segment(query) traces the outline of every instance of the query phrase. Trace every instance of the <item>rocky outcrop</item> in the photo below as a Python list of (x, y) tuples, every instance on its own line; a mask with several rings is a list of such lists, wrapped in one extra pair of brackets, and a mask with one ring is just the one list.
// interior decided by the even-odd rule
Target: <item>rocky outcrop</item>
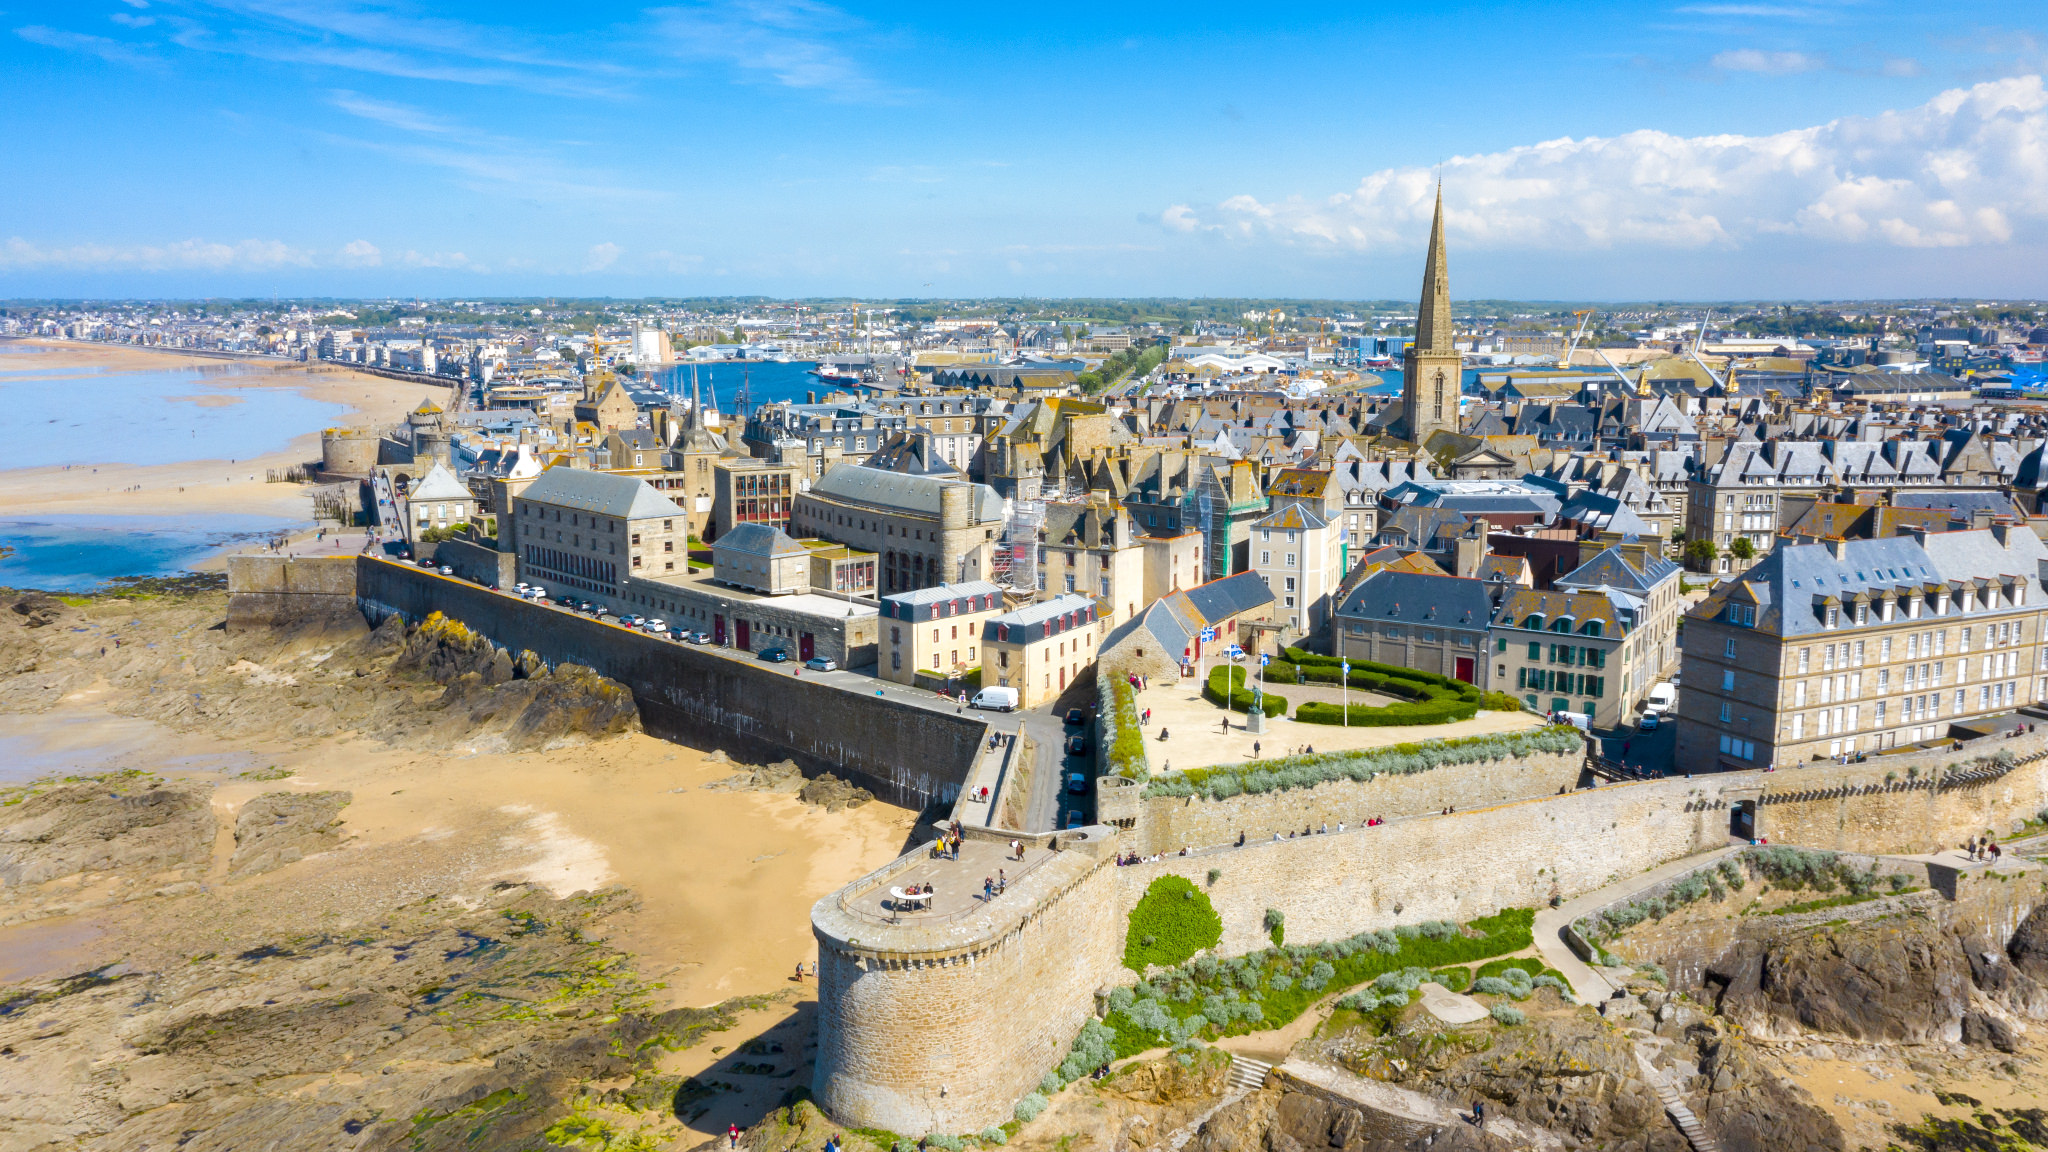
[[(734, 774), (702, 785), (705, 790), (729, 791), (796, 792), (806, 784), (799, 767), (794, 761), (785, 760), (774, 764), (759, 766), (735, 765), (741, 770)], [(706, 764), (731, 763), (724, 751), (714, 751), (706, 756)]]
[(237, 816), (234, 833), (236, 844), (228, 869), (231, 876), (263, 873), (338, 846), (342, 840), (340, 812), (353, 798), (348, 791), (324, 791), (311, 793), (265, 793), (245, 803)]
[[(255, 1148), (360, 1149), (554, 1148), (543, 1135), (570, 1111), (572, 1095), (591, 1080), (658, 1085), (653, 1055), (697, 1042), (707, 1027), (730, 1026), (738, 1006), (653, 1012), (644, 1007), (647, 991), (616, 952), (594, 941), (593, 920), (618, 911), (625, 898), (615, 890), (560, 903), (523, 887), (500, 892), (484, 907), (458, 911), (442, 900), (408, 906), (334, 938), (296, 938), (182, 959), (153, 972), (106, 968), (58, 981), (7, 990), (0, 1013), (0, 1126), (14, 1148), (83, 1146), (125, 1152), (177, 1147), (192, 1152)], [(679, 1136), (666, 1098), (642, 1114)]]
[(2048, 983), (2048, 902), (2032, 911), (2015, 932), (2007, 944), (2006, 953), (2013, 967), (2038, 982)]
[(830, 773), (826, 773), (813, 780), (807, 781), (798, 791), (799, 798), (808, 804), (824, 807), (828, 812), (857, 807), (874, 799), (872, 793), (841, 779)]
[(1796, 931), (1743, 939), (1708, 969), (1704, 980), (1713, 993), (1717, 1010), (1760, 1037), (1794, 1037), (1810, 1031), (1861, 1040), (1920, 1042), (1960, 1039), (1960, 1021), (1969, 1001), (1969, 970), (1956, 939), (1925, 918), (1894, 918), (1821, 930)]
[[(510, 653), (462, 625), (437, 613), (412, 629), (394, 615), (371, 630), (359, 616), (232, 632), (216, 627), (225, 609), (223, 594), (198, 591), (139, 601), (108, 598), (75, 610), (47, 597), (16, 598), (0, 614), (0, 668), (16, 668), (19, 674), (0, 676), (0, 711), (38, 711), (99, 680), (114, 687), (110, 707), (182, 730), (202, 730), (230, 739), (317, 741), (352, 735), (424, 750), (527, 751), (601, 739), (638, 729), (638, 710), (629, 688), (581, 666), (566, 663), (551, 669), (530, 652)], [(71, 627), (36, 626), (58, 611)]]
[(208, 864), (217, 826), (205, 787), (184, 783), (168, 783), (135, 774), (31, 790), (0, 810), (0, 885), (12, 891), (86, 873), (139, 879), (189, 867), (203, 869)]

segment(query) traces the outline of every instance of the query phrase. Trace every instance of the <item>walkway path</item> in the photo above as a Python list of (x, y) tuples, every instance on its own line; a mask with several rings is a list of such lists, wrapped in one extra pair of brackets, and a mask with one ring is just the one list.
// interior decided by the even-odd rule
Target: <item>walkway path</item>
[(1578, 1000), (1584, 1003), (1595, 1003), (1610, 998), (1615, 990), (1613, 985), (1578, 957), (1562, 937), (1563, 929), (1577, 918), (1662, 881), (1732, 856), (1741, 847), (1733, 846), (1693, 855), (1624, 879), (1566, 902), (1559, 907), (1539, 910), (1534, 921), (1534, 941), (1537, 952), (1544, 962), (1564, 975)]
[[(1419, 1125), (1440, 1129), (1470, 1123), (1467, 1114), (1422, 1093), (1361, 1077), (1331, 1066), (1289, 1060), (1280, 1066), (1280, 1073), (1382, 1114)], [(1489, 1120), (1487, 1130), (1522, 1147), (1561, 1151), (1566, 1145), (1554, 1134), (1501, 1116)]]

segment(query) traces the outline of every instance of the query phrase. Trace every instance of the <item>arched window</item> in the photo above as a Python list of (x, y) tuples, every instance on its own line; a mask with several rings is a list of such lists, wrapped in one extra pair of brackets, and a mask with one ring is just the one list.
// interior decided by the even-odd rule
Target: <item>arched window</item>
[(1598, 620), (1588, 621), (1584, 628), (1584, 634), (1591, 637), (1599, 637), (1603, 635), (1603, 622)]

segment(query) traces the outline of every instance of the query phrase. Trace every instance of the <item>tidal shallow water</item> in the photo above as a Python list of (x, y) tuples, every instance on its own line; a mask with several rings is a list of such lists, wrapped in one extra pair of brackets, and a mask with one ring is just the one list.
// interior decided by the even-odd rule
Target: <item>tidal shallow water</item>
[(231, 545), (263, 539), (305, 523), (282, 517), (247, 514), (223, 513), (176, 516), (127, 516), (72, 514), (0, 517), (0, 545), (14, 550), (0, 559), (0, 586), (58, 591), (88, 591), (114, 577), (174, 575), (189, 570), (194, 563)]
[(284, 448), (296, 437), (343, 420), (348, 410), (342, 405), (308, 398), (288, 387), (222, 387), (230, 378), (242, 383), (255, 373), (234, 366), (200, 366), (182, 369), (119, 372), (40, 369), (0, 369), (0, 410), (9, 413), (3, 439), (9, 468), (118, 464), (156, 465), (206, 459), (247, 459)]

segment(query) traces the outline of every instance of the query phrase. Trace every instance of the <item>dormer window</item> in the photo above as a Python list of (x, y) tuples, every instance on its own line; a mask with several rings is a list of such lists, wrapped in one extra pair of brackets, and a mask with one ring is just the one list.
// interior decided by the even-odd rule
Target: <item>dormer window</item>
[(1922, 599), (1917, 593), (1908, 597), (1906, 602), (1907, 608), (1907, 617), (1910, 621), (1919, 619)]
[(1839, 626), (1840, 620), (1839, 608), (1836, 606), (1829, 606), (1826, 611), (1826, 627), (1831, 629)]
[(1948, 612), (1950, 604), (1950, 594), (1944, 590), (1936, 597), (1936, 616), (1945, 616)]
[(1868, 607), (1867, 603), (1858, 603), (1855, 607), (1855, 624), (1862, 625), (1868, 623)]

